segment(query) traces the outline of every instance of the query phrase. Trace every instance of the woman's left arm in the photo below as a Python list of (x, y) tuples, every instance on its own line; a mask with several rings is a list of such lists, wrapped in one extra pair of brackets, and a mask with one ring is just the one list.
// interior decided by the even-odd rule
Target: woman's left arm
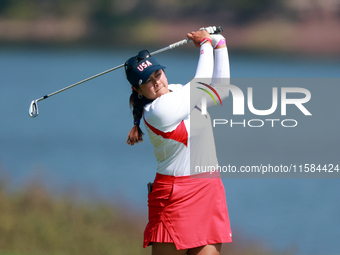
[[(229, 56), (225, 38), (220, 34), (211, 35), (212, 40), (214, 49), (214, 64), (212, 80), (211, 84), (215, 89), (222, 100), (229, 96), (229, 90), (228, 85), (230, 85), (230, 73)], [(209, 107), (214, 105), (215, 103), (209, 98), (207, 105)]]

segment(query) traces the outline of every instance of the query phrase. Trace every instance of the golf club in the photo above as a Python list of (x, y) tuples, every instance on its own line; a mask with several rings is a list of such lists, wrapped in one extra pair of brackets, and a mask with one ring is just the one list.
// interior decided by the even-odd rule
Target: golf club
[[(29, 113), (28, 111), (29, 116), (33, 118), (37, 116), (38, 116), (39, 112), (38, 111), (38, 102), (64, 91), (76, 86), (93, 79), (110, 72), (118, 69), (124, 66), (124, 64), (122, 64), (117, 66), (100, 73), (80, 81), (64, 88), (42, 97), (32, 101), (29, 108)], [(191, 40), (187, 39), (183, 40), (179, 41), (168, 46), (153, 52), (149, 54), (151, 55), (155, 55), (168, 50), (173, 49), (188, 43)], [(223, 29), (221, 26), (217, 27), (214, 33), (215, 34), (217, 34), (223, 31)]]

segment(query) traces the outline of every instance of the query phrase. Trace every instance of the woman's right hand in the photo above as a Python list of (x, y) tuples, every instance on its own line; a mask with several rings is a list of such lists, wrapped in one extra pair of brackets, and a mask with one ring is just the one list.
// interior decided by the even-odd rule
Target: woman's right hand
[[(194, 43), (196, 47), (200, 47), (200, 43), (203, 38), (208, 37), (206, 38), (211, 38), (209, 33), (205, 30), (199, 30), (201, 31), (192, 32), (187, 34), (188, 39), (192, 40)], [(206, 42), (209, 43), (211, 42)]]

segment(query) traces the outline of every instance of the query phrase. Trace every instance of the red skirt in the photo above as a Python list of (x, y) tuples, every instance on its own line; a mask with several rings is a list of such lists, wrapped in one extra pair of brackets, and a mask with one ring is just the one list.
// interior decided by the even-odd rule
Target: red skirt
[(232, 242), (232, 232), (231, 232), (224, 187), (219, 175), (214, 177), (208, 173), (200, 174), (195, 177), (191, 176), (175, 176), (157, 174), (153, 185), (152, 192), (148, 194), (149, 221), (144, 232), (144, 248), (153, 242), (168, 243), (174, 243), (177, 249), (186, 249), (203, 246), (209, 244), (225, 243)]

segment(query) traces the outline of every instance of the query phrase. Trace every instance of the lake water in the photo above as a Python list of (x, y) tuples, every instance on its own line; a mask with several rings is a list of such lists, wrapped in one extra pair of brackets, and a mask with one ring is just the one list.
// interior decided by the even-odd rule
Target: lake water
[[(81, 48), (34, 48), (0, 48), (0, 107), (2, 111), (2, 119), (0, 123), (0, 163), (1, 173), (10, 176), (13, 187), (19, 188), (23, 184), (35, 180), (41, 181), (53, 191), (63, 193), (78, 191), (81, 197), (103, 199), (119, 205), (125, 206), (146, 217), (146, 183), (154, 179), (156, 165), (151, 144), (146, 136), (142, 144), (130, 147), (125, 143), (127, 134), (132, 126), (132, 117), (128, 104), (130, 88), (125, 79), (123, 68), (54, 96), (39, 103), (39, 116), (34, 119), (28, 117), (28, 108), (31, 101), (122, 63), (140, 49), (127, 49), (120, 51), (115, 49)], [(235, 237), (239, 232), (244, 237), (261, 242), (274, 250), (281, 251), (288, 247), (297, 247), (298, 254), (340, 254), (339, 236), (340, 232), (340, 187), (338, 178), (222, 178), (225, 186), (230, 218)], [(233, 77), (256, 78), (338, 78), (340, 74), (340, 60), (323, 58), (305, 58), (294, 56), (279, 56), (239, 54), (230, 52), (231, 73)], [(340, 164), (339, 156), (339, 117), (337, 113), (309, 132), (298, 131), (307, 135), (310, 142), (306, 146), (327, 163)], [(166, 72), (169, 81), (173, 83), (186, 83), (194, 76), (198, 56), (197, 52), (188, 51), (184, 49), (164, 52), (157, 56), (158, 61), (167, 67)], [(232, 134), (239, 138), (231, 141), (231, 147), (240, 148), (252, 147), (254, 155), (246, 152), (233, 155), (233, 160), (240, 162), (247, 158), (246, 162), (250, 164), (260, 157), (264, 158), (268, 156), (257, 152), (250, 136), (258, 135), (248, 128), (243, 131), (238, 129)], [(263, 141), (263, 146), (286, 144), (286, 135), (272, 135)], [(297, 157), (296, 153), (288, 153), (283, 163), (290, 164)], [(325, 84), (325, 92), (337, 99), (337, 94), (331, 91), (332, 87)], [(299, 142), (299, 134), (292, 134), (297, 146), (304, 146), (304, 140)], [(326, 145), (320, 146), (320, 140), (329, 142), (328, 151)], [(291, 144), (280, 149), (288, 151), (295, 145)], [(338, 103), (333, 103), (334, 109), (336, 113), (339, 108)], [(323, 115), (323, 109), (319, 109), (319, 115)], [(337, 93), (339, 87), (333, 87)]]

